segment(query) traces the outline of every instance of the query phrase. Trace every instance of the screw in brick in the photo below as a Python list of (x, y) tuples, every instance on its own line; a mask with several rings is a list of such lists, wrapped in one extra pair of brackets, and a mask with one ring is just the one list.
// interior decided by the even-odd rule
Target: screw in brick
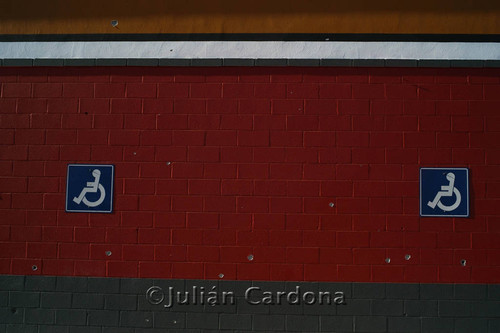
[(110, 256), (112, 255), (112, 252), (108, 250), (109, 251), (105, 251), (105, 255), (109, 257)]
[(390, 258), (386, 258), (385, 261), (386, 263), (390, 263), (391, 259)]
[(411, 255), (410, 254), (406, 254), (405, 256), (405, 260), (407, 260), (407, 261), (411, 259)]
[(253, 261), (254, 260), (254, 256), (251, 254), (247, 256), (247, 258), (249, 261)]
[(465, 267), (467, 263), (468, 262), (464, 259), (463, 258), (460, 262), (461, 266), (464, 266)]

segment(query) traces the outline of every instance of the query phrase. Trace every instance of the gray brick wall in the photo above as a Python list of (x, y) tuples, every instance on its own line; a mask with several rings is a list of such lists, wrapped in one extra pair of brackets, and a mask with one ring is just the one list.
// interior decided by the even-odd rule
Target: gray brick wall
[[(368, 333), (383, 332), (402, 333), (435, 332), (444, 333), (481, 332), (500, 333), (500, 287), (496, 285), (455, 284), (328, 283), (232, 281), (168, 280), (66, 277), (20, 276), (0, 275), (0, 333), (22, 332), (27, 333), (77, 333), (81, 332), (90, 333), (211, 332), (364, 332)], [(285, 295), (281, 299), (281, 304), (250, 304), (244, 296), (249, 287), (259, 287), (249, 300), (256, 302), (262, 301), (264, 290), (275, 296), (273, 302), (277, 303), (276, 293), (295, 291), (298, 285), (302, 296), (307, 292), (317, 297), (320, 291), (344, 291), (345, 299), (344, 304), (306, 304), (302, 298), (299, 305), (287, 301)], [(233, 292), (233, 303), (211, 305), (208, 301), (208, 293), (214, 286), (220, 298), (222, 291)], [(169, 286), (182, 294), (189, 292), (190, 304), (179, 304), (176, 300), (171, 307), (167, 306)], [(154, 298), (155, 302), (148, 301), (146, 291), (152, 286), (161, 286), (165, 299)], [(193, 304), (192, 297), (197, 294), (197, 304)]]

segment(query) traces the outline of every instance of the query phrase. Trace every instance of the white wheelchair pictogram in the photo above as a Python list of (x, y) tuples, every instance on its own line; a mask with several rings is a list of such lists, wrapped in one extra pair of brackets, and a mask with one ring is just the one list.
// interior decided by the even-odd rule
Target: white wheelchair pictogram
[[(461, 195), (459, 190), (454, 186), (455, 180), (455, 174), (450, 172), (446, 175), (446, 179), (450, 182), (448, 183), (450, 184), (441, 186), (441, 191), (438, 192), (433, 200), (428, 202), (427, 205), (433, 209), (437, 206), (442, 210), (447, 212), (455, 210), (460, 204), (461, 200)], [(456, 197), (455, 203), (449, 206), (444, 205), (441, 201), (441, 197), (452, 197), (454, 193)]]
[[(106, 196), (104, 186), (98, 182), (100, 181), (101, 171), (95, 168), (92, 172), (92, 176), (94, 176), (94, 182), (87, 182), (87, 187), (84, 187), (78, 197), (74, 197), (73, 200), (76, 204), (80, 204), (83, 201), (84, 204), (89, 207), (96, 207), (100, 205), (104, 200)], [(100, 192), (100, 198), (96, 201), (89, 201), (86, 197), (86, 193), (95, 193)]]

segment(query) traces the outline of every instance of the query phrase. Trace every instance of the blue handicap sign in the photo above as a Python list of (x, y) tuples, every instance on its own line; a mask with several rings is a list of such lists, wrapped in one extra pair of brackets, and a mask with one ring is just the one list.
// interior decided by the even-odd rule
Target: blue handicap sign
[(66, 208), (67, 213), (68, 212), (112, 213), (113, 204), (114, 166), (108, 165), (69, 164), (67, 170)]
[(467, 168), (420, 168), (420, 216), (447, 217), (469, 217), (469, 180)]

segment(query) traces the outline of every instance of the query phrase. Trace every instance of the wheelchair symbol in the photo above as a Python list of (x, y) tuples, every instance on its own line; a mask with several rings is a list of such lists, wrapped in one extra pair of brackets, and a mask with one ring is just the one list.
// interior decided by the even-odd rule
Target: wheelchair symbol
[[(94, 176), (94, 182), (87, 182), (87, 187), (84, 187), (78, 197), (74, 197), (73, 200), (76, 204), (80, 204), (83, 201), (84, 204), (89, 207), (96, 207), (100, 205), (104, 201), (106, 194), (103, 185), (99, 183), (100, 178), (101, 174), (101, 171), (95, 168), (92, 172), (92, 176)], [(100, 191), (100, 198), (96, 201), (89, 201), (86, 197), (86, 193), (96, 193)]]
[[(432, 202), (430, 201), (426, 204), (433, 209), (437, 206), (444, 211), (449, 212), (454, 210), (460, 205), (461, 201), (461, 195), (459, 190), (454, 186), (455, 180), (455, 174), (450, 172), (446, 175), (446, 179), (450, 182), (448, 183), (450, 184), (441, 186), (441, 191), (438, 192)], [(442, 197), (452, 197), (454, 193), (456, 197), (455, 203), (449, 206), (445, 205), (440, 201)]]

